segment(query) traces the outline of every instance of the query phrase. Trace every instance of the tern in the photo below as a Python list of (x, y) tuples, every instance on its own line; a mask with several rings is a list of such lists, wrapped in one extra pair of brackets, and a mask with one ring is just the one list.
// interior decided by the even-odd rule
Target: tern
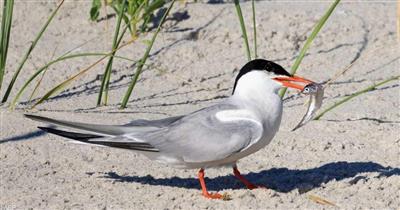
[[(48, 127), (37, 127), (47, 132), (71, 139), (80, 143), (84, 143), (132, 150), (142, 154), (153, 160), (176, 168), (199, 169), (198, 176), (203, 195), (208, 198), (219, 199), (224, 197), (219, 193), (208, 193), (204, 179), (205, 169), (213, 167), (228, 166), (233, 168), (233, 173), (247, 188), (252, 189), (262, 187), (254, 184), (247, 180), (242, 176), (237, 167), (237, 161), (260, 150), (270, 143), (280, 126), (282, 114), (282, 101), (278, 93), (282, 86), (301, 90), (313, 81), (297, 76), (292, 76), (282, 67), (274, 62), (262, 59), (255, 59), (244, 65), (240, 70), (235, 80), (232, 95), (221, 102), (186, 115), (156, 120), (136, 120), (124, 125), (104, 125), (62, 121), (34, 115), (25, 115), (30, 119), (43, 122), (52, 125)], [(60, 129), (60, 127), (69, 129)]]

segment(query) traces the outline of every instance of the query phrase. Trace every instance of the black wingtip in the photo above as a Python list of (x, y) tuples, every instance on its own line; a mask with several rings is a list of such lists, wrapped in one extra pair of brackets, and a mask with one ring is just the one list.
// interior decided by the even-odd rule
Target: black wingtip
[(104, 141), (98, 140), (100, 141), (88, 141), (95, 138), (100, 138), (104, 136), (99, 136), (90, 134), (78, 133), (60, 130), (50, 127), (43, 127), (39, 126), (38, 128), (46, 132), (67, 138), (86, 143), (119, 148), (124, 149), (128, 149), (147, 152), (159, 152), (159, 150), (155, 148), (151, 145), (147, 143), (137, 142), (120, 142)]
[(43, 127), (39, 126), (38, 128), (48, 133), (54, 134), (60, 136), (67, 138), (72, 139), (79, 141), (86, 142), (90, 139), (104, 137), (98, 135), (88, 134), (72, 132), (60, 130), (50, 127)]
[[(44, 127), (38, 126), (37, 128), (49, 133), (51, 133), (51, 129), (52, 130), (50, 127)], [(54, 130), (56, 129), (52, 129)]]

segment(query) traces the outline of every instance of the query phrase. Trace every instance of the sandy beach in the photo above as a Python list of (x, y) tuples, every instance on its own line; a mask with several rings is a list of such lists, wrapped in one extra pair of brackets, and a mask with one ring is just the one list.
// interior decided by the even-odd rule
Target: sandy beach
[[(293, 132), (291, 130), (306, 112), (307, 96), (297, 96), (284, 101), (284, 111), (280, 129), (271, 144), (258, 152), (241, 160), (237, 165), (244, 175), (253, 182), (266, 185), (268, 189), (247, 190), (233, 175), (230, 167), (206, 170), (207, 184), (210, 191), (230, 194), (231, 200), (210, 200), (202, 197), (196, 170), (173, 169), (151, 161), (141, 155), (131, 151), (69, 143), (63, 138), (40, 131), (36, 127), (44, 124), (23, 118), (23, 114), (28, 113), (71, 121), (110, 124), (123, 124), (135, 119), (156, 119), (185, 114), (218, 102), (229, 96), (238, 70), (246, 63), (245, 51), (236, 13), (233, 3), (177, 3), (157, 39), (127, 108), (119, 110), (119, 104), (135, 71), (135, 65), (130, 61), (116, 60), (113, 65), (109, 106), (96, 107), (96, 100), (107, 61), (103, 62), (72, 83), (64, 90), (31, 110), (29, 100), (34, 84), (28, 88), (16, 109), (12, 111), (4, 103), (0, 108), (0, 209), (398, 209), (400, 205), (400, 86), (398, 79), (353, 99), (322, 117)], [(361, 1), (345, 1), (340, 3), (311, 46), (297, 73), (318, 82), (326, 81), (355, 60), (355, 65), (326, 89), (323, 109), (347, 96), (368, 86), (400, 73), (400, 48), (396, 25), (396, 1), (365, 2)], [(108, 52), (111, 47), (115, 24), (115, 17), (95, 23), (89, 20), (90, 1), (66, 1), (34, 50), (17, 81), (11, 99), (36, 69), (73, 48), (75, 52)], [(314, 25), (330, 5), (329, 1), (256, 1), (259, 57), (274, 61), (289, 70)], [(2, 96), (22, 56), (50, 14), (57, 5), (57, 1), (16, 1), (15, 6), (5, 81), (0, 92)], [(38, 99), (54, 86), (96, 61), (100, 57), (88, 57), (69, 60), (50, 66), (34, 99)], [(152, 38), (150, 32), (135, 43), (120, 50), (117, 54), (136, 60), (140, 59), (145, 50), (145, 40)], [(242, 7), (248, 31), (252, 31), (250, 2), (242, 2)], [(323, 204), (313, 201), (312, 196), (320, 197), (335, 205)], [(287, 97), (297, 95), (297, 91), (289, 91)]]

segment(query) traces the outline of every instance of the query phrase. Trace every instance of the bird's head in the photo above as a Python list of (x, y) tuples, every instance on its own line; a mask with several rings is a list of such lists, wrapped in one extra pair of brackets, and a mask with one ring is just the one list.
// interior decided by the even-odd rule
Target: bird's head
[[(236, 87), (241, 79), (244, 81), (245, 85), (251, 85), (256, 84), (257, 80), (273, 81), (274, 85), (276, 84), (281, 87), (285, 87), (297, 89), (303, 91), (308, 84), (313, 83), (312, 81), (298, 76), (292, 76), (281, 66), (271, 61), (266, 60), (262, 59), (256, 59), (251, 61), (250, 61), (242, 67), (237, 76), (235, 82), (233, 90), (233, 94), (235, 93)], [(247, 78), (243, 79), (242, 78)]]

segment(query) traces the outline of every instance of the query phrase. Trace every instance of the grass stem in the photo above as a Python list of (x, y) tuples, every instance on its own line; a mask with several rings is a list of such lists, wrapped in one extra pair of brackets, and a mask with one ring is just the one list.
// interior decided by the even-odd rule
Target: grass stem
[(239, 0), (234, 0), (234, 2), (237, 13), (239, 20), (242, 33), (246, 50), (246, 53), (248, 61), (252, 60), (251, 59), (250, 46), (249, 48), (248, 38), (245, 25), (243, 16), (240, 5)]
[(370, 86), (364, 89), (354, 93), (346, 97), (330, 106), (319, 113), (314, 119), (315, 120), (319, 120), (323, 115), (337, 107), (354, 98), (360, 95), (368, 92), (372, 90), (373, 90), (379, 86), (380, 86), (392, 81), (397, 80), (400, 78), (400, 75), (398, 75), (385, 80)]
[(5, 72), (6, 64), (8, 49), (10, 35), (11, 29), (12, 19), (14, 0), (5, 0), (3, 6), (3, 10), (1, 26), (0, 43), (0, 91), (1, 89), (3, 80)]
[[(21, 96), (33, 80), (52, 65), (59, 62), (74, 58), (80, 57), (99, 56), (108, 56), (111, 54), (107, 53), (78, 53), (76, 54), (70, 54), (72, 55), (65, 54), (52, 61), (51, 61), (40, 68), (26, 81), (13, 99), (13, 100), (10, 105), (10, 109), (14, 109)], [(120, 59), (122, 59), (127, 60), (131, 62), (135, 61), (128, 58), (127, 58), (119, 56), (113, 56)]]
[[(49, 68), (45, 68), (34, 88), (28, 100), (29, 101), (31, 101), (43, 80), (44, 77), (48, 69)], [(57, 50), (57, 46), (56, 46), (53, 52), (51, 60), (52, 58), (53, 60), (56, 50)]]
[(254, 57), (255, 59), (258, 58), (257, 49), (257, 32), (256, 19), (255, 4), (255, 0), (252, 0), (252, 12), (253, 28), (254, 44)]
[[(300, 52), (299, 56), (296, 59), (294, 64), (291, 69), (290, 74), (293, 75), (295, 74), (307, 51), (313, 41), (330, 16), (340, 1), (341, 0), (335, 0), (333, 3), (326, 12), (316, 25), (311, 34), (307, 39), (303, 47)], [(286, 92), (287, 88), (283, 88), (280, 93), (281, 98), (283, 98)]]
[[(112, 56), (110, 56), (105, 70), (100, 88), (99, 94), (97, 100), (97, 106), (100, 106), (101, 104), (103, 94), (104, 92), (104, 103), (106, 106), (108, 99), (108, 91), (111, 74), (113, 61), (115, 52), (114, 50)], [(123, 37), (124, 33), (121, 34), (120, 39), (119, 36), (120, 28), (123, 17), (123, 13), (125, 12), (127, 4), (127, 0), (123, 0), (122, 7), (118, 14), (117, 24), (115, 30), (113, 41), (112, 50), (113, 50), (119, 47), (118, 46)]]
[[(63, 88), (71, 82), (91, 69), (102, 61), (109, 56), (111, 56), (113, 52), (118, 50), (134, 42), (137, 39), (131, 39), (131, 40), (118, 47), (118, 48), (105, 55), (94, 63), (85, 68), (73, 76), (69, 78), (55, 87), (53, 88), (49, 91), (41, 98), (40, 97), (39, 101), (34, 104), (31, 108), (33, 108), (37, 106), (39, 104), (46, 100), (55, 93)], [(41, 71), (37, 71), (35, 74), (36, 76), (40, 74)], [(46, 68), (43, 68), (42, 71)], [(10, 107), (13, 108), (14, 106)], [(30, 80), (32, 78), (31, 76)]]
[(52, 13), (48, 19), (45, 24), (41, 29), (34, 40), (31, 44), (24, 56), (17, 69), (13, 76), (11, 81), (6, 91), (2, 100), (2, 103), (6, 102), (11, 92), (17, 78), (19, 74), (25, 63), (29, 57), (29, 56), (35, 47), (37, 43), (42, 36), (44, 32), (47, 28), (50, 23), (53, 19), (56, 14), (64, 2), (66, 0), (61, 0), (57, 7)]
[(160, 21), (158, 26), (152, 37), (152, 38), (143, 56), (138, 63), (134, 77), (133, 77), (129, 86), (122, 100), (120, 108), (122, 109), (126, 107), (133, 90), (137, 82), (142, 71), (144, 65), (147, 59), (158, 34), (160, 32), (161, 28), (165, 21), (168, 15), (176, 0), (172, 0), (169, 7), (168, 8), (165, 12), (161, 20)]

